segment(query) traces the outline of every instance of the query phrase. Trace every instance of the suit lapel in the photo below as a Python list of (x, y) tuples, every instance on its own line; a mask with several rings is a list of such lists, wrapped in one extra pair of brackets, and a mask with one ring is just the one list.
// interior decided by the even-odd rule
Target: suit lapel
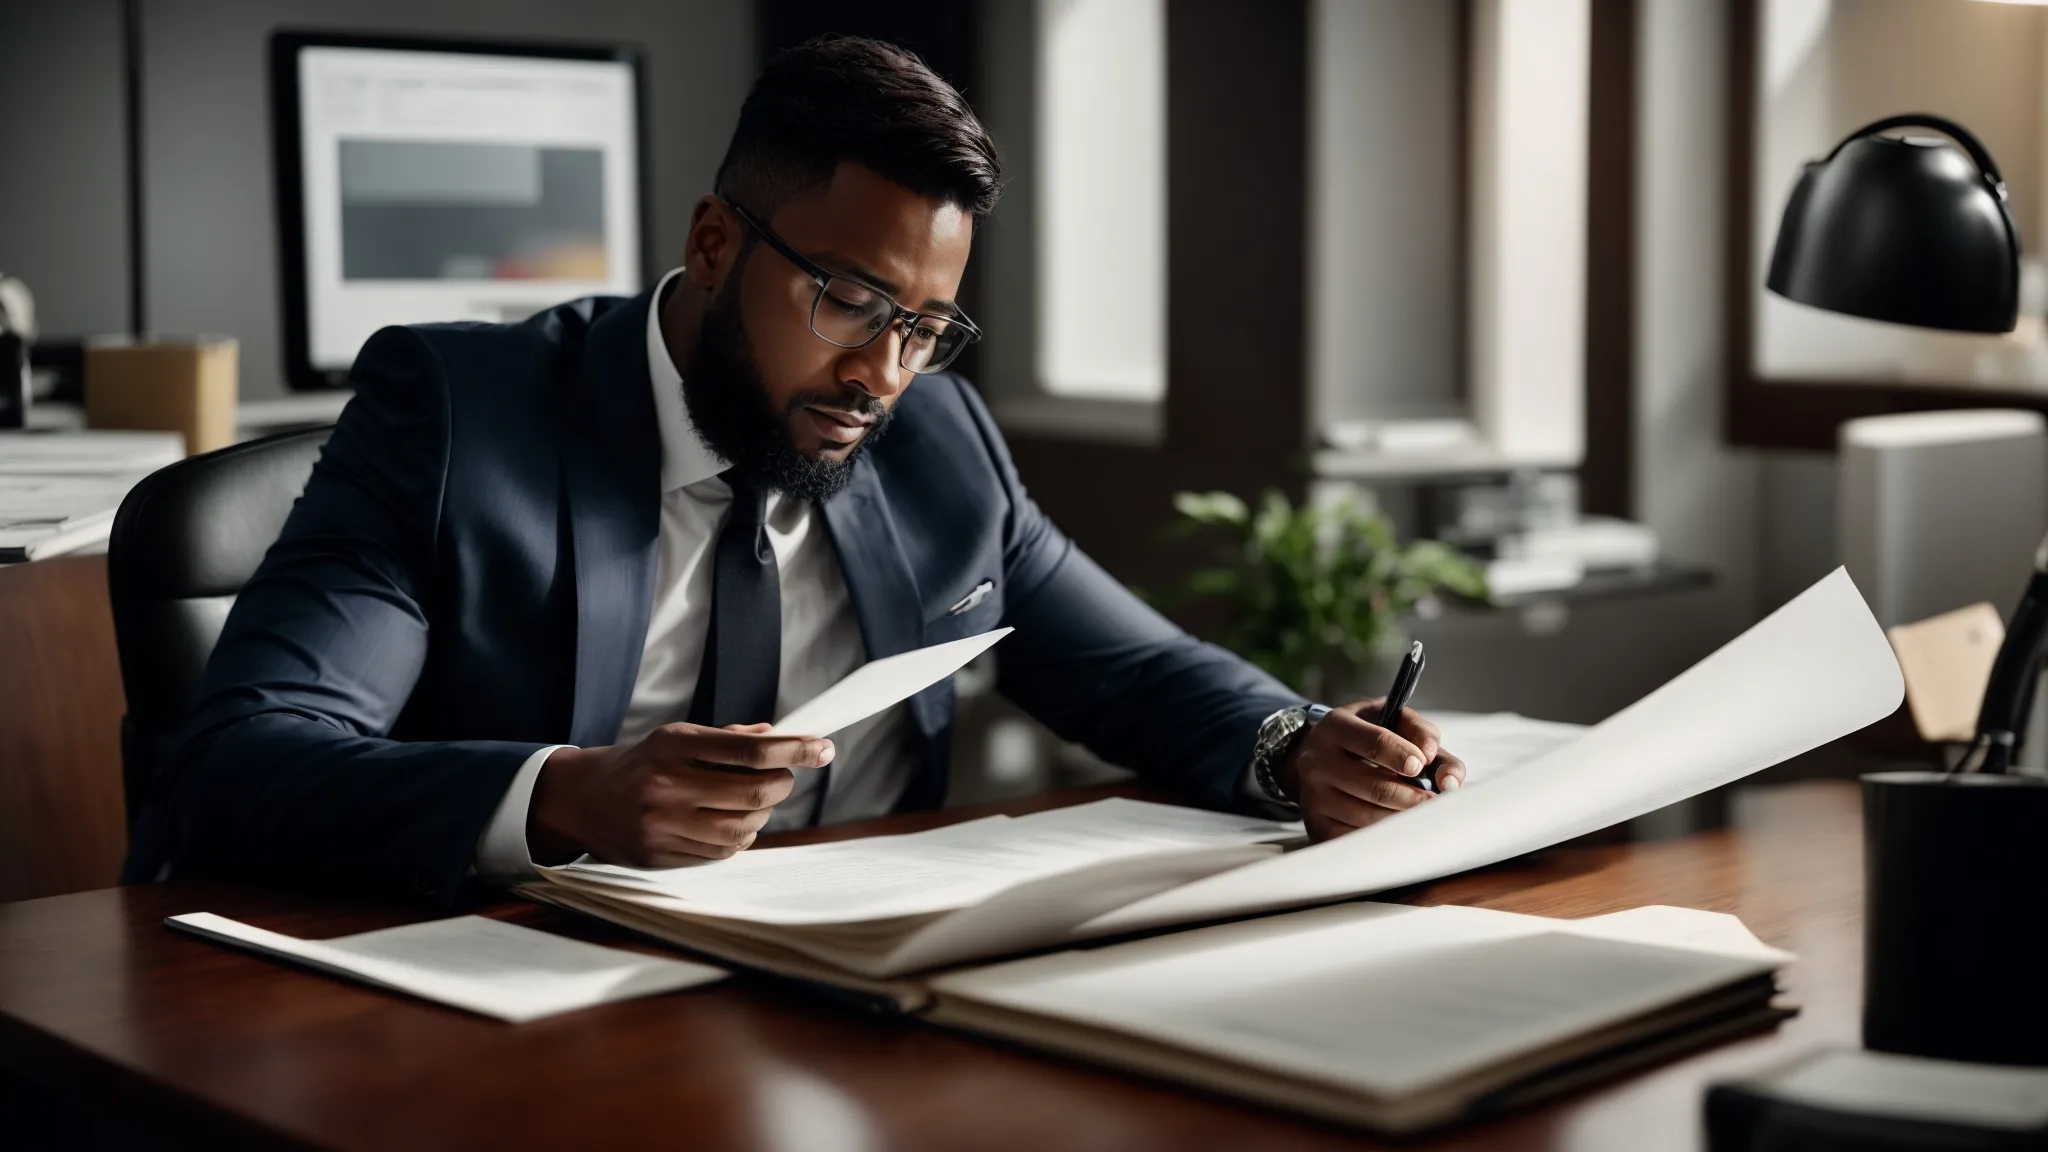
[(565, 445), (564, 481), (568, 502), (576, 584), (576, 652), (570, 742), (587, 747), (616, 741), (641, 661), (655, 577), (660, 491), (660, 444), (645, 350), (648, 293), (600, 316), (586, 336), (568, 415), (573, 427)]
[[(846, 490), (821, 505), (863, 637), (866, 656), (871, 661), (922, 647), (924, 637), (922, 603), (914, 575), (871, 460), (859, 463)], [(925, 770), (905, 791), (901, 809), (936, 807), (944, 797), (955, 691), (950, 678), (909, 700), (912, 720), (923, 739)]]
[(861, 631), (866, 655), (869, 662), (920, 647), (924, 628), (917, 585), (870, 460), (858, 463), (846, 489), (821, 505)]

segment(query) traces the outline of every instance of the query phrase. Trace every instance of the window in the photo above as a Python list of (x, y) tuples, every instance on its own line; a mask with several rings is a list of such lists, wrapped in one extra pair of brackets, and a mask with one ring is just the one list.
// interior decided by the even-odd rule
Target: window
[(1145, 401), (1162, 399), (1166, 385), (1164, 0), (1038, 0), (1037, 125), (1038, 228), (1043, 246), (1037, 283), (1038, 378), (1050, 395)]
[(1005, 427), (1077, 438), (1144, 444), (1159, 442), (1167, 381), (1165, 0), (1008, 0), (982, 9), (983, 90), (970, 94), (1001, 148), (1008, 182), (1002, 202), (980, 237), (987, 332), (979, 382)]
[(1578, 465), (1584, 450), (1585, 313), (1591, 17), (1589, 0), (1472, 0), (1464, 6), (1383, 0), (1315, 0), (1310, 9), (1310, 134), (1309, 369), (1311, 435), (1330, 448), (1314, 458), (1318, 475), (1347, 478)]

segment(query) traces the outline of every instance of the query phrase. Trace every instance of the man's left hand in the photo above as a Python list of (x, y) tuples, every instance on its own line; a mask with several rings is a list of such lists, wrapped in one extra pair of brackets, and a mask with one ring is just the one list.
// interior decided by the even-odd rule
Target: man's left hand
[[(1277, 772), (1282, 787), (1299, 802), (1307, 832), (1314, 841), (1333, 838), (1462, 787), (1467, 769), (1462, 761), (1442, 749), (1437, 727), (1412, 709), (1404, 709), (1391, 730), (1375, 723), (1384, 706), (1383, 697), (1346, 704), (1328, 713), (1299, 740)], [(1430, 763), (1436, 763), (1437, 793), (1429, 792), (1417, 778)]]

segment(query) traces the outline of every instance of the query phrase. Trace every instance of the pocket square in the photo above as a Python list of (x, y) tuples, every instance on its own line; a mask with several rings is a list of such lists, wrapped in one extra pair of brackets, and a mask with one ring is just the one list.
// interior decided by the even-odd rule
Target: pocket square
[(985, 580), (972, 589), (968, 594), (949, 608), (947, 612), (948, 616), (957, 615), (970, 609), (981, 603), (992, 590), (994, 586), (993, 581)]

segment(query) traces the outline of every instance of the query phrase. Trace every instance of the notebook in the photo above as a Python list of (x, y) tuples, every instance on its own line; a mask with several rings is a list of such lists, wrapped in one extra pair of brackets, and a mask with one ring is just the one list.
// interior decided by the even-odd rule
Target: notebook
[(1474, 908), (1360, 903), (1263, 918), (1113, 946), (1074, 950), (934, 978), (930, 1021), (1224, 1094), (1388, 1133), (1409, 1133), (1505, 1108), (1729, 1035), (1771, 1025), (1791, 1011), (1774, 1003), (1776, 970), (1793, 958), (1756, 940), (1733, 916), (1656, 906), (1573, 922)]

